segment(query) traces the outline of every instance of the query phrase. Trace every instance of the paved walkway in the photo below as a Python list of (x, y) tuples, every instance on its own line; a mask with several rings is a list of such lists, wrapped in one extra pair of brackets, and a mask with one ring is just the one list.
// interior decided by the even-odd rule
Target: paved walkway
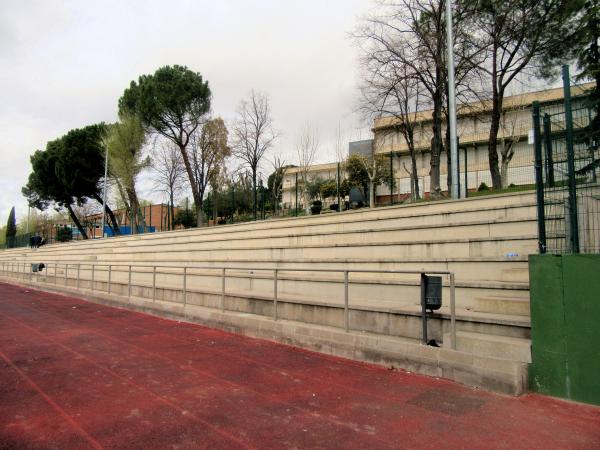
[(524, 448), (600, 448), (600, 408), (560, 401), (536, 395), (513, 398), (472, 390), (455, 383), (336, 358), (190, 324), (176, 322), (67, 297), (0, 283), (0, 448), (311, 448)]

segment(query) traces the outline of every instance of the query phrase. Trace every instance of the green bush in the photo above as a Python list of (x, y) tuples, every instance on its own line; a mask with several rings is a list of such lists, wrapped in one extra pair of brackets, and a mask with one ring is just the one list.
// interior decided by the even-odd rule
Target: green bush
[(196, 226), (197, 222), (195, 211), (188, 209), (179, 209), (175, 215), (174, 222), (173, 220), (174, 225), (181, 225), (185, 228), (190, 228)]
[(482, 182), (479, 186), (477, 190), (478, 192), (487, 191), (489, 190), (489, 188), (485, 182)]

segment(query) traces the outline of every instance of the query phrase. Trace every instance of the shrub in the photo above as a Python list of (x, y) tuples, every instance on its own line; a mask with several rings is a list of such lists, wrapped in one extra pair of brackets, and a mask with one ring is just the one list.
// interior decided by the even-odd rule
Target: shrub
[(485, 191), (489, 190), (489, 188), (485, 182), (482, 182), (479, 186), (477, 190), (478, 192)]

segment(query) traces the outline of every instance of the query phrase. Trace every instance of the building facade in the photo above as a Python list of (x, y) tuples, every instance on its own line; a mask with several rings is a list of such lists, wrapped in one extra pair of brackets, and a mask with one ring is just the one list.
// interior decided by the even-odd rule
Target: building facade
[[(503, 186), (535, 184), (533, 139), (532, 136), (532, 102), (537, 101), (547, 109), (555, 105), (559, 107), (563, 101), (563, 88), (556, 88), (505, 97), (498, 138), (498, 158), (503, 180)], [(457, 111), (457, 134), (459, 138), (459, 160), (461, 192), (466, 188), (470, 191), (477, 190), (484, 182), (488, 187), (492, 185), (489, 166), (488, 145), (491, 122), (491, 101), (479, 101), (460, 106)], [(399, 128), (403, 124), (399, 119), (390, 117), (376, 119), (372, 130), (374, 135), (373, 144), (374, 153), (390, 156), (395, 180), (394, 197), (400, 199), (410, 196), (411, 190), (410, 170), (411, 160), (408, 146)], [(418, 112), (413, 116), (416, 165), (420, 194), (427, 196), (431, 189), (430, 170), (430, 150), (432, 135), (432, 110)], [(571, 87), (571, 94), (575, 105), (581, 104), (587, 90), (592, 87), (592, 83)], [(447, 191), (447, 152), (443, 151), (440, 158), (440, 186), (443, 191)], [(378, 202), (384, 204), (390, 200), (390, 189), (385, 185), (379, 185), (377, 191)], [(446, 132), (445, 122), (442, 126), (442, 137)], [(502, 155), (503, 150), (507, 156)]]

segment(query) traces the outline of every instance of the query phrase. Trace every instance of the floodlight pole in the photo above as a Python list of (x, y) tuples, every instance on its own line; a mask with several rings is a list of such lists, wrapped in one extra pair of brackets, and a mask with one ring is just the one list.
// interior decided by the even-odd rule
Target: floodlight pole
[(108, 158), (108, 148), (106, 145), (105, 154), (105, 163), (104, 182), (103, 191), (102, 214), (102, 221), (101, 234), (104, 239), (105, 218), (106, 200), (107, 180)]
[(459, 186), (458, 155), (456, 125), (456, 104), (455, 91), (454, 62), (453, 41), (452, 18), (452, 4), (451, 0), (446, 0), (446, 29), (447, 33), (448, 73), (449, 124), (450, 130), (451, 184), (451, 197), (455, 199), (460, 198)]

